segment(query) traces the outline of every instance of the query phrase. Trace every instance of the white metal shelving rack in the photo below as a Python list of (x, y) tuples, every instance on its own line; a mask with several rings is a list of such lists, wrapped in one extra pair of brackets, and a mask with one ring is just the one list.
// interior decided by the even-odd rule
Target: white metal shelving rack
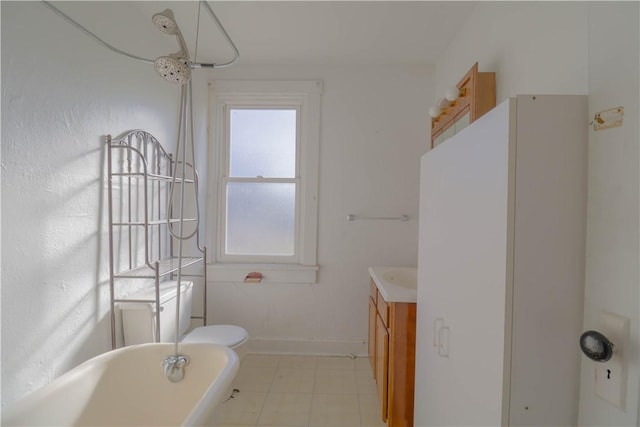
[[(167, 226), (180, 220), (173, 217), (169, 199), (172, 182), (172, 173), (176, 165), (175, 161), (154, 136), (144, 130), (134, 130), (115, 138), (107, 136), (108, 199), (109, 218), (110, 306), (112, 347), (116, 349), (116, 304), (120, 302), (155, 303), (155, 307), (160, 307), (159, 284), (166, 279), (172, 279), (179, 267), (179, 259), (173, 255), (173, 241)], [(199, 234), (197, 231), (192, 239), (194, 256), (182, 257), (182, 269), (201, 264), (201, 274), (181, 274), (182, 278), (201, 277), (203, 289), (203, 311), (201, 316), (191, 317), (200, 320), (206, 326), (206, 247), (200, 244)], [(153, 280), (155, 299), (137, 299), (125, 296), (119, 297), (121, 289), (115, 283), (121, 279), (140, 279)], [(198, 191), (197, 173), (192, 169), (193, 179), (185, 179), (185, 183), (193, 186), (195, 195)], [(160, 341), (160, 316), (155, 316), (155, 340)], [(197, 227), (197, 219), (184, 217), (184, 223)], [(178, 177), (174, 183), (182, 183)], [(187, 169), (194, 166), (187, 164)]]

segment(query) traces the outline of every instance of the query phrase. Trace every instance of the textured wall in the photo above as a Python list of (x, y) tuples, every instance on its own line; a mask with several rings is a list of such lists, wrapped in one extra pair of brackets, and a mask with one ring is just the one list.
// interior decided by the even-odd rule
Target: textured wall
[[(125, 58), (108, 51), (66, 23), (38, 2), (6, 2), (1, 3), (2, 31), (2, 360), (2, 403), (10, 402), (39, 387), (83, 361), (110, 348), (108, 317), (108, 254), (104, 135), (121, 133), (134, 128), (146, 128), (173, 149), (172, 135), (176, 132), (179, 89), (161, 80), (149, 65)], [(196, 96), (201, 114), (205, 114), (205, 94)], [(207, 129), (200, 116), (200, 136)]]

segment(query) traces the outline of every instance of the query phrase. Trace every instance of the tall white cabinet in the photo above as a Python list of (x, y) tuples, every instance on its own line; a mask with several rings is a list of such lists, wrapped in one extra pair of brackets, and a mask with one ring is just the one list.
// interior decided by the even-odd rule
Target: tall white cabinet
[(586, 209), (586, 184), (588, 113), (586, 95), (544, 95), (510, 98), (450, 139), (424, 155), (421, 161), (415, 408), (415, 426), (492, 426), (505, 425), (568, 426), (577, 424), (580, 353), (578, 342), (582, 326)]

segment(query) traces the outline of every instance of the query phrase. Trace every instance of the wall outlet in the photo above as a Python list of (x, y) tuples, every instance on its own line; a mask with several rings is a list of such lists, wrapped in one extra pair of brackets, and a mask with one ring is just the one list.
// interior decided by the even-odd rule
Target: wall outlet
[(626, 343), (629, 331), (629, 319), (621, 316), (604, 312), (600, 316), (600, 327), (599, 331), (603, 334), (614, 344), (613, 355), (609, 361), (602, 363), (597, 363), (595, 369), (595, 384), (596, 394), (603, 399), (617, 407), (623, 410), (625, 406), (627, 382)]

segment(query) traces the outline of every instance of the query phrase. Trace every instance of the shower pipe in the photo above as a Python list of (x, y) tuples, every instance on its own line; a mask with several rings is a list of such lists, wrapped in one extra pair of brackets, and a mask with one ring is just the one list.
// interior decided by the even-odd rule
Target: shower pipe
[[(181, 85), (181, 95), (180, 116), (176, 152), (176, 165), (180, 165), (180, 159), (182, 159), (181, 165), (179, 214), (178, 231), (174, 231), (169, 215), (167, 219), (167, 224), (170, 235), (178, 241), (178, 260), (177, 278), (176, 311), (175, 315), (176, 327), (175, 331), (176, 337), (174, 344), (174, 354), (163, 361), (165, 369), (165, 375), (170, 381), (175, 382), (181, 381), (184, 374), (183, 367), (189, 364), (189, 357), (179, 353), (179, 337), (181, 286), (182, 276), (183, 242), (198, 233), (200, 221), (197, 187), (194, 187), (196, 210), (196, 225), (191, 233), (185, 235), (184, 228), (185, 187), (187, 163), (186, 158), (187, 139), (191, 140), (191, 152), (194, 176), (195, 181), (195, 151), (193, 139), (192, 88), (192, 82), (190, 78), (186, 84)], [(178, 172), (177, 167), (172, 176), (167, 212), (172, 212), (173, 208), (174, 194)]]
[[(42, 0), (40, 1), (56, 14), (61, 17), (88, 36), (105, 47), (117, 53), (142, 62), (153, 64), (155, 60), (141, 57), (124, 51), (113, 46), (102, 39), (57, 8), (50, 1)], [(212, 63), (190, 62), (191, 68), (210, 68), (215, 69), (228, 67), (237, 63), (239, 59), (239, 52), (237, 48), (223, 26), (206, 0), (200, 0), (200, 4), (204, 6), (209, 15), (233, 51), (234, 57), (231, 61), (224, 63)]]
[(188, 365), (190, 360), (188, 356), (179, 353), (180, 307), (182, 275), (183, 242), (198, 233), (200, 221), (197, 187), (193, 188), (196, 207), (196, 223), (193, 231), (188, 234), (184, 234), (184, 215), (185, 189), (187, 162), (186, 157), (187, 140), (190, 140), (191, 155), (195, 181), (195, 150), (193, 126), (193, 107), (192, 98), (191, 61), (187, 47), (173, 13), (169, 8), (152, 16), (152, 22), (163, 33), (176, 36), (180, 49), (178, 53), (157, 58), (154, 62), (154, 68), (159, 75), (167, 81), (181, 85), (180, 110), (177, 143), (175, 157), (176, 165), (181, 165), (180, 192), (178, 231), (174, 230), (170, 219), (173, 208), (176, 184), (178, 172), (177, 168), (173, 171), (167, 208), (167, 225), (170, 235), (178, 241), (178, 261), (176, 294), (175, 329), (176, 337), (174, 345), (174, 355), (166, 358), (162, 363), (166, 377), (173, 382), (180, 382), (184, 375), (184, 367)]

